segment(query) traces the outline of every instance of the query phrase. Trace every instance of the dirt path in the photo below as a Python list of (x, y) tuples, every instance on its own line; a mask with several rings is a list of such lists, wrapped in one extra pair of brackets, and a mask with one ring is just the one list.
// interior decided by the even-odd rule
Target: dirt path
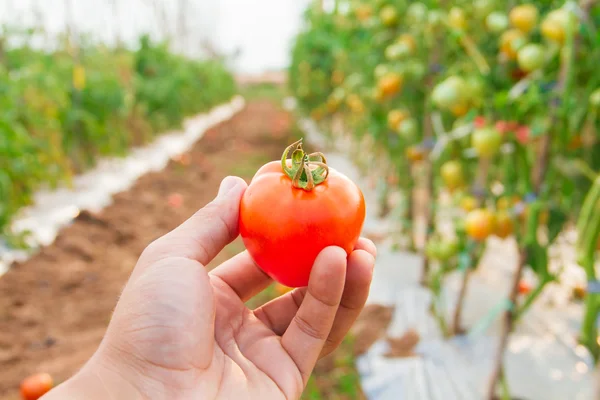
[[(250, 104), (231, 120), (211, 129), (184, 157), (172, 161), (165, 170), (143, 176), (130, 190), (115, 196), (113, 204), (98, 214), (81, 213), (74, 223), (62, 231), (55, 242), (25, 263), (14, 266), (0, 281), (0, 399), (16, 399), (19, 382), (25, 376), (40, 371), (48, 372), (58, 381), (66, 379), (94, 352), (102, 337), (118, 297), (140, 253), (148, 243), (172, 229), (213, 198), (223, 177), (232, 174), (249, 179), (264, 162), (278, 158), (293, 134), (291, 117), (271, 103), (258, 101)], [(242, 249), (239, 240), (224, 250), (214, 264)]]

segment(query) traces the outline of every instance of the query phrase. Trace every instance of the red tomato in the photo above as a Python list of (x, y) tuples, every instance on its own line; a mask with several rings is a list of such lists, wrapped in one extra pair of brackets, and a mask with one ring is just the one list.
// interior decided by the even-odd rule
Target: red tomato
[(518, 285), (518, 293), (522, 295), (526, 295), (530, 293), (532, 288), (530, 284), (523, 280), (521, 280)]
[[(362, 192), (352, 181), (342, 174), (331, 168), (325, 179), (313, 169), (309, 168), (316, 184), (312, 189), (308, 184), (305, 173), (303, 180), (292, 179), (301, 165), (292, 165), (291, 160), (287, 160), (287, 171), (283, 171), (282, 162), (276, 161), (264, 165), (253, 178), (241, 201), (239, 225), (241, 235), (247, 249), (257, 265), (276, 281), (288, 287), (307, 287), (311, 270), (316, 257), (327, 246), (339, 246), (350, 254), (359, 238), (365, 218), (365, 202)], [(289, 150), (293, 151), (295, 147), (304, 154), (298, 141), (283, 152), (286, 159)]]
[(485, 117), (481, 116), (477, 116), (474, 120), (474, 125), (477, 130), (486, 126), (486, 121)]
[(45, 373), (40, 373), (38, 374), (32, 375), (24, 379), (21, 383), (20, 388), (21, 396), (23, 400), (36, 400), (40, 398), (45, 394), (51, 390), (54, 384), (52, 378), (49, 374)]
[(528, 143), (530, 139), (530, 131), (529, 127), (525, 126), (521, 126), (516, 130), (515, 135), (516, 139), (519, 143), (524, 144)]

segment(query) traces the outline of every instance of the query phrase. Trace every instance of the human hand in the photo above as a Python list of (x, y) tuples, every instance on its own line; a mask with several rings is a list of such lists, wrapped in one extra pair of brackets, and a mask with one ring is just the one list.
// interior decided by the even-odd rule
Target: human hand
[(244, 303), (271, 284), (272, 280), (255, 265), (247, 252), (242, 252), (210, 272), (204, 268), (224, 247), (238, 236), (239, 203), (247, 186), (241, 178), (228, 177), (222, 183), (217, 198), (176, 229), (152, 243), (142, 254), (119, 300), (103, 341), (95, 354), (78, 374), (45, 396), (44, 400), (65, 399), (299, 399), (318, 358), (335, 350), (359, 314), (367, 299), (377, 250), (371, 241), (361, 238), (350, 257), (339, 247), (329, 247), (322, 251), (315, 262), (308, 287), (296, 289), (254, 310), (248, 309)]

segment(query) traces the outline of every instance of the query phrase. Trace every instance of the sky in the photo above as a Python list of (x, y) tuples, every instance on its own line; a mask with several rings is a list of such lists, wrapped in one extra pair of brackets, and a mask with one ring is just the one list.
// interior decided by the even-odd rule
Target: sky
[[(237, 71), (247, 73), (259, 73), (266, 70), (285, 68), (289, 59), (289, 47), (302, 22), (302, 14), (309, 0), (0, 0), (0, 24), (8, 23), (20, 26), (44, 26), (52, 35), (64, 31), (68, 20), (75, 31), (90, 33), (94, 38), (113, 44), (117, 37), (128, 43), (133, 43), (139, 34), (147, 32), (158, 38), (167, 35), (179, 38), (176, 48), (192, 55), (197, 54), (201, 42), (207, 40), (218, 50), (231, 54), (238, 48), (241, 52), (233, 65)], [(181, 18), (180, 9), (186, 10)]]

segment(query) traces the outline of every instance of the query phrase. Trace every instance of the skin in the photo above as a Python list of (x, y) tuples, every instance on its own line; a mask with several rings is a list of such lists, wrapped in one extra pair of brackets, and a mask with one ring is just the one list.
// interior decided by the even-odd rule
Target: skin
[(149, 245), (142, 254), (119, 300), (102, 343), (94, 355), (77, 374), (44, 396), (43, 400), (66, 399), (204, 399), (299, 399), (317, 360), (337, 347), (359, 314), (368, 296), (376, 252), (374, 243), (361, 238), (349, 256), (339, 247), (328, 247), (321, 252), (314, 263), (308, 287), (296, 289), (254, 310), (249, 309), (243, 304), (273, 282), (258, 268), (245, 251), (208, 273), (204, 268), (224, 247), (238, 236), (239, 204), (247, 186), (241, 178), (228, 177), (222, 183), (217, 198), (176, 229)]
[[(357, 186), (346, 177), (331, 168), (327, 179), (310, 191), (293, 188), (292, 182), (282, 170), (280, 162), (275, 161), (267, 164), (258, 171), (242, 199), (240, 209), (240, 233), (250, 254), (256, 262), (266, 273), (279, 282), (289, 287), (302, 287), (308, 285), (312, 264), (322, 248), (332, 245), (339, 246), (349, 255), (358, 241), (365, 217), (365, 207), (363, 195)], [(283, 259), (287, 261), (283, 264), (279, 261)]]

